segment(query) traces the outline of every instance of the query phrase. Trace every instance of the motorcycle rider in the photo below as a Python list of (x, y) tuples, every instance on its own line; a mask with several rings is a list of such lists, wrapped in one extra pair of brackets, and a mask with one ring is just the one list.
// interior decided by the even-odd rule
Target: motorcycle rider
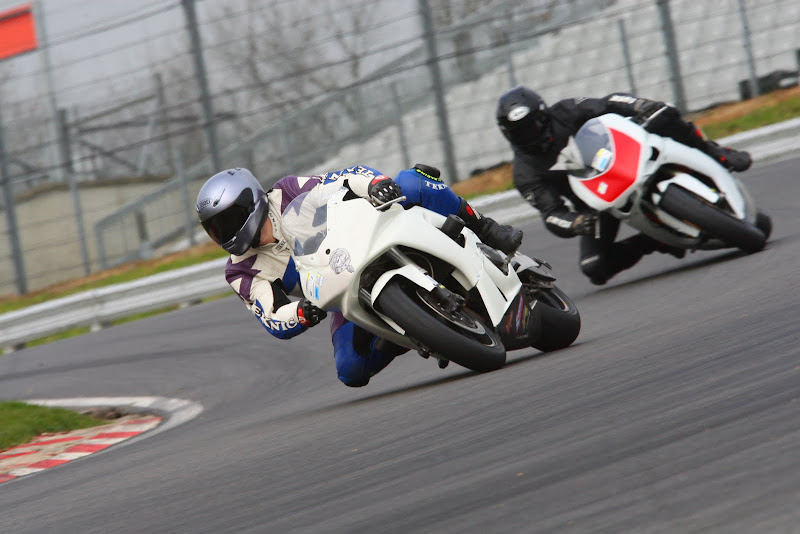
[[(667, 246), (643, 234), (638, 234), (615, 243), (620, 221), (611, 216), (593, 211), (573, 194), (568, 184), (567, 172), (551, 170), (560, 152), (586, 121), (607, 113), (615, 113), (648, 122), (644, 125), (648, 131), (671, 138), (707, 154), (731, 171), (745, 171), (753, 161), (748, 153), (721, 146), (706, 139), (694, 124), (683, 120), (677, 109), (664, 103), (621, 93), (614, 93), (601, 98), (570, 98), (562, 100), (548, 107), (540, 95), (526, 86), (518, 86), (499, 96), (496, 112), (498, 126), (513, 148), (513, 182), (523, 197), (540, 212), (546, 228), (559, 237), (580, 236), (580, 268), (595, 285), (603, 285), (616, 274), (635, 265), (643, 255), (658, 251), (682, 258), (686, 250)], [(565, 198), (573, 204), (574, 209), (568, 208)]]
[[(392, 180), (373, 168), (360, 165), (316, 176), (287, 176), (280, 179), (267, 193), (249, 170), (241, 168), (228, 169), (210, 177), (198, 192), (196, 208), (201, 224), (213, 240), (231, 255), (225, 270), (226, 280), (268, 332), (281, 339), (289, 339), (316, 325), (326, 317), (326, 313), (305, 298), (292, 302), (287, 295), (294, 294), (303, 297), (298, 274), (282, 231), (281, 213), (294, 198), (320, 184), (339, 183), (358, 196), (382, 203), (405, 196), (404, 206), (419, 205), (443, 215), (456, 214), (487, 244), (512, 255), (522, 242), (522, 231), (480, 215), (468, 202), (454, 193), (439, 177), (439, 171), (432, 167), (417, 164), (414, 168), (402, 171)], [(339, 311), (332, 316), (331, 332), (338, 378), (345, 384), (354, 387), (364, 386), (376, 374), (407, 349), (380, 339), (344, 318)]]

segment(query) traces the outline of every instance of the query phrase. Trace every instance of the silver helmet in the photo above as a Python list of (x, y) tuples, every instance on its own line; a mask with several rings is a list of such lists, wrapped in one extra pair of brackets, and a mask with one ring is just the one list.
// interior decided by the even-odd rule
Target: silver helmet
[(234, 255), (244, 254), (252, 246), (257, 246), (260, 232), (268, 214), (268, 199), (261, 185), (249, 170), (242, 168), (234, 168), (217, 173), (207, 180), (198, 193), (196, 207), (200, 222), (210, 237), (225, 250)]

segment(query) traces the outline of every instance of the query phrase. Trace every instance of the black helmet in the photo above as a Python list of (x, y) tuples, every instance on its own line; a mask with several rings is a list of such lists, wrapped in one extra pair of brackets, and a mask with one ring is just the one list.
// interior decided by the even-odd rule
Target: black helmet
[(241, 255), (253, 246), (258, 246), (261, 229), (266, 219), (268, 211), (268, 199), (261, 185), (248, 169), (236, 168), (219, 172), (207, 180), (198, 193), (196, 207), (200, 222), (210, 237), (225, 250), (234, 255)]
[(524, 86), (518, 86), (502, 94), (498, 100), (496, 115), (498, 126), (508, 141), (515, 147), (527, 151), (543, 151), (548, 145), (550, 141), (549, 125), (550, 119), (545, 102), (538, 93)]

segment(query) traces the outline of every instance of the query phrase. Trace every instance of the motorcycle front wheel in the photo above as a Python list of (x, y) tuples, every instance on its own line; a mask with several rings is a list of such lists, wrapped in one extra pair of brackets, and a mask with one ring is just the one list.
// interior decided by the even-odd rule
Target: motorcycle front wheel
[(506, 360), (506, 350), (493, 328), (484, 324), (480, 319), (468, 311), (463, 309), (450, 313), (443, 310), (437, 310), (436, 306), (416, 293), (416, 288), (405, 291), (397, 280), (391, 280), (378, 297), (376, 302), (382, 312), (393, 320), (406, 331), (406, 335), (420, 343), (434, 353), (468, 369), (478, 372), (489, 372), (502, 368)]
[[(692, 225), (704, 232), (720, 240), (749, 254), (757, 252), (764, 248), (768, 237), (768, 233), (745, 221), (741, 220), (697, 197), (685, 189), (673, 184), (666, 189), (659, 203), (659, 207), (671, 215)], [(761, 225), (763, 222), (764, 214), (761, 218)]]

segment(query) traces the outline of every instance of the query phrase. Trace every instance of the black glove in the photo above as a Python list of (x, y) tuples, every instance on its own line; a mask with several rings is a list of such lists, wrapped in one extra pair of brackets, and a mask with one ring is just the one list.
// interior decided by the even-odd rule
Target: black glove
[(309, 300), (302, 298), (298, 303), (298, 308), (297, 312), (299, 323), (306, 327), (311, 327), (321, 322), (328, 315), (325, 311), (312, 304)]
[(385, 203), (403, 196), (401, 188), (395, 181), (389, 178), (384, 178), (386, 179), (373, 180), (368, 187), (368, 194), (375, 204), (385, 204)]
[(638, 99), (634, 105), (634, 108), (636, 113), (636, 117), (643, 121), (667, 105), (662, 102), (642, 99)]
[(594, 236), (596, 233), (596, 226), (598, 222), (597, 214), (586, 212), (577, 215), (572, 224), (571, 229), (574, 235)]
[(654, 102), (650, 101), (640, 107), (636, 117), (636, 122), (644, 126), (646, 130), (654, 133), (669, 132), (673, 130), (678, 125), (683, 124), (680, 112), (675, 108), (661, 102)]

